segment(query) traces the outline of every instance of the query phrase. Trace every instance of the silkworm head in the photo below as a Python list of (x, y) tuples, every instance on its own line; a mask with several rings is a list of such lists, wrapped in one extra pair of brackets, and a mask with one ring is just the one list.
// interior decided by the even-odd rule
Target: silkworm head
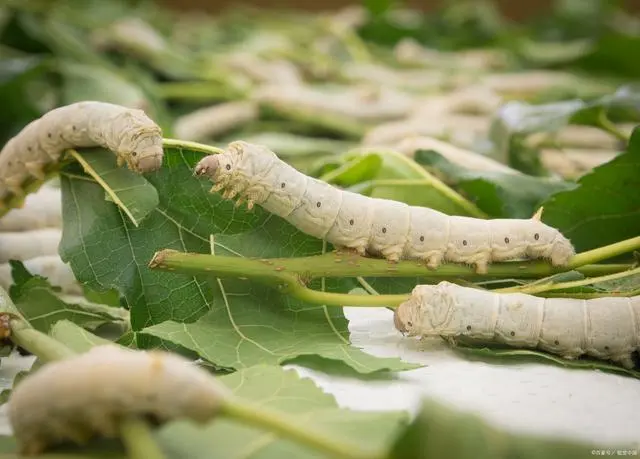
[(575, 254), (575, 249), (569, 240), (560, 233), (558, 233), (551, 252), (550, 257), (553, 265), (557, 266), (561, 266), (566, 265), (569, 261)]
[(154, 134), (138, 138), (133, 147), (132, 151), (128, 155), (124, 155), (130, 168), (135, 171), (145, 173), (157, 171), (162, 166), (163, 156), (162, 136)]
[(219, 155), (215, 154), (213, 155), (209, 155), (200, 160), (196, 165), (194, 169), (194, 175), (201, 176), (206, 176), (213, 180), (216, 178), (216, 175), (219, 168)]
[(554, 260), (554, 264), (564, 264), (574, 253), (574, 249), (571, 243), (556, 229), (536, 220), (530, 220), (530, 227), (527, 239), (528, 245), (528, 255), (538, 258), (548, 258)]
[(419, 324), (419, 313), (420, 299), (413, 294), (408, 300), (400, 304), (394, 311), (394, 324), (396, 329), (407, 336), (414, 336), (418, 334)]
[(141, 173), (153, 172), (161, 168), (163, 156), (162, 131), (142, 110), (131, 110), (126, 112), (113, 122), (114, 129), (117, 128), (127, 133), (120, 139), (120, 144), (116, 146), (115, 150), (124, 159), (131, 170)]

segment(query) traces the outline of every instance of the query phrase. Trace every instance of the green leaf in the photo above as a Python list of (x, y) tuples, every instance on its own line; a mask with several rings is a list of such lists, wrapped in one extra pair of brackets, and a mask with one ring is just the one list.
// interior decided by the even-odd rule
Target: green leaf
[(570, 239), (579, 252), (588, 250), (637, 236), (640, 232), (640, 195), (637, 191), (640, 187), (640, 128), (635, 128), (626, 151), (611, 161), (596, 168), (590, 173), (579, 179), (577, 188), (557, 193), (544, 202), (543, 221), (558, 229)]
[(435, 151), (431, 150), (420, 150), (415, 153), (414, 159), (417, 163), (434, 169), (445, 175), (449, 183), (453, 182), (454, 186), (486, 213), (493, 218), (528, 218), (532, 216), (544, 200), (554, 193), (575, 188), (575, 184), (557, 179), (537, 177), (525, 175), (518, 175), (489, 171), (476, 171), (462, 167), (451, 162)]
[[(348, 335), (346, 331), (346, 320), (327, 307), (325, 321), (333, 322), (334, 331), (321, 322), (323, 313), (321, 308), (314, 308), (317, 316), (304, 319), (298, 314), (297, 322), (292, 312), (301, 311), (300, 306), (283, 314), (273, 313), (275, 308), (290, 309), (295, 303), (291, 300), (283, 303), (278, 294), (268, 288), (252, 288), (251, 295), (261, 299), (257, 303), (267, 310), (253, 311), (249, 317), (247, 309), (254, 305), (247, 301), (239, 301), (234, 298), (245, 294), (248, 286), (225, 280), (224, 285), (236, 286), (227, 292), (227, 299), (241, 312), (231, 326), (223, 319), (233, 311), (213, 310), (196, 322), (187, 324), (174, 321), (168, 321), (143, 329), (142, 332), (180, 345), (196, 352), (203, 358), (225, 367), (244, 368), (262, 363), (275, 364), (289, 363), (296, 358), (316, 355), (323, 358), (325, 365), (331, 366), (333, 360), (340, 366), (345, 363), (357, 372), (365, 374), (374, 373), (384, 370), (390, 371), (412, 369), (418, 367), (392, 358), (380, 358), (367, 354), (348, 344)], [(305, 363), (306, 359), (296, 359), (297, 363)]]
[(126, 215), (135, 226), (139, 226), (142, 221), (158, 206), (159, 198), (156, 189), (141, 175), (137, 174), (125, 167), (117, 167), (116, 158), (112, 152), (101, 148), (87, 150), (75, 157), (86, 172), (105, 189), (105, 199), (115, 203)]
[[(156, 251), (166, 248), (190, 252), (211, 253), (211, 238), (217, 254), (266, 258), (300, 256), (323, 253), (323, 241), (304, 235), (283, 220), (257, 208), (250, 212), (234, 207), (233, 203), (209, 192), (210, 182), (193, 178), (193, 167), (202, 156), (199, 152), (166, 148), (164, 168), (146, 176), (161, 198), (159, 204), (138, 227), (132, 225), (121, 210), (112, 203), (104, 200), (102, 187), (75, 175), (63, 174), (62, 179), (64, 228), (60, 248), (61, 257), (70, 264), (77, 278), (95, 290), (118, 288), (130, 310), (132, 330), (147, 335), (136, 337), (138, 346), (144, 348), (153, 345), (150, 335), (159, 336), (196, 352), (213, 363), (225, 367), (244, 368), (257, 363), (279, 363), (300, 355), (315, 354), (331, 359), (341, 360), (361, 372), (372, 372), (382, 369), (397, 370), (415, 367), (395, 359), (379, 359), (365, 353), (349, 344), (347, 322), (340, 308), (316, 307), (281, 295), (271, 288), (242, 279), (216, 279), (207, 275), (194, 276), (154, 271), (147, 266)], [(326, 289), (348, 290), (353, 281), (326, 282)]]
[[(352, 444), (357, 448), (369, 450), (383, 454), (407, 423), (407, 414), (403, 412), (360, 412), (339, 408), (333, 396), (324, 392), (309, 379), (300, 377), (295, 371), (261, 365), (237, 372), (231, 375), (219, 377), (220, 381), (229, 387), (236, 396), (264, 407), (284, 413), (296, 420), (308, 430), (321, 432), (343, 442)], [(186, 422), (175, 422), (160, 429), (159, 440), (173, 458), (182, 457), (193, 459), (271, 459), (292, 458), (301, 459), (322, 457), (316, 452), (263, 430), (243, 425), (238, 422), (220, 418), (202, 428)]]
[(399, 436), (389, 457), (391, 459), (437, 459), (445, 457), (460, 459), (507, 459), (511, 458), (528, 459), (581, 459), (590, 455), (595, 446), (549, 438), (512, 433), (494, 427), (476, 415), (460, 412), (430, 400), (425, 400), (416, 418), (405, 432)]
[(536, 132), (556, 132), (569, 124), (584, 124), (602, 127), (600, 115), (612, 112), (622, 121), (640, 121), (640, 88), (635, 84), (621, 85), (615, 92), (588, 101), (576, 99), (544, 104), (530, 104), (525, 102), (513, 101), (504, 104), (495, 115), (490, 128), (489, 136), (494, 148), (494, 153), (500, 157), (506, 159), (509, 152), (509, 148), (512, 138), (520, 138)]
[(640, 370), (635, 370), (627, 369), (618, 365), (607, 363), (601, 360), (592, 359), (586, 357), (572, 360), (564, 359), (558, 356), (535, 350), (506, 348), (494, 345), (490, 347), (484, 347), (480, 344), (475, 344), (470, 342), (462, 343), (463, 345), (454, 346), (453, 349), (457, 352), (467, 357), (471, 357), (481, 361), (485, 361), (490, 360), (494, 363), (501, 363), (503, 360), (505, 364), (524, 363), (550, 363), (562, 367), (574, 369), (597, 370), (608, 373), (619, 374), (636, 378), (640, 378)]
[(0, 98), (3, 102), (3, 108), (0, 112), (0, 145), (4, 145), (9, 138), (16, 134), (28, 123), (42, 114), (37, 99), (42, 96), (41, 90), (35, 91), (32, 84), (38, 80), (47, 69), (45, 61), (40, 57), (29, 57), (4, 58), (0, 60)]
[(372, 179), (378, 174), (383, 162), (381, 157), (377, 154), (374, 153), (355, 158), (337, 168), (318, 178), (323, 181), (341, 186), (348, 186), (356, 184), (363, 181)]
[[(52, 451), (36, 455), (37, 459), (126, 459), (129, 457), (124, 450), (120, 439), (113, 439), (111, 440), (95, 440), (84, 446), (61, 446)], [(15, 438), (11, 436), (0, 436), (0, 459), (24, 459), (26, 456), (17, 453), (17, 444)]]
[(13, 260), (9, 262), (11, 266), (15, 284), (10, 289), (11, 297), (21, 314), (38, 330), (47, 333), (53, 324), (60, 320), (69, 320), (86, 328), (95, 328), (105, 323), (118, 322), (126, 322), (128, 314), (124, 309), (90, 303), (72, 304), (67, 303), (57, 296), (52, 286), (44, 277), (31, 275), (21, 262)]
[[(63, 78), (62, 95), (62, 105), (88, 100), (97, 100), (129, 107), (142, 108), (147, 106), (147, 98), (145, 94), (138, 86), (121, 75), (105, 67), (82, 64), (71, 61), (59, 61), (57, 68)], [(153, 113), (148, 114), (154, 119)]]
[(114, 344), (110, 341), (102, 338), (80, 327), (76, 324), (68, 320), (60, 320), (53, 325), (48, 334), (77, 353), (83, 353), (88, 351), (93, 347), (108, 344)]
[(365, 7), (372, 15), (377, 16), (381, 15), (386, 11), (393, 7), (396, 2), (395, 0), (362, 0)]
[(486, 215), (474, 205), (427, 171), (412, 159), (395, 151), (385, 150), (360, 149), (344, 154), (341, 159), (348, 161), (373, 154), (379, 155), (382, 159), (382, 165), (374, 180), (363, 182), (350, 188), (350, 191), (359, 192), (375, 198), (389, 199), (404, 202), (410, 205), (429, 207), (451, 215), (458, 215), (478, 217), (482, 218)]

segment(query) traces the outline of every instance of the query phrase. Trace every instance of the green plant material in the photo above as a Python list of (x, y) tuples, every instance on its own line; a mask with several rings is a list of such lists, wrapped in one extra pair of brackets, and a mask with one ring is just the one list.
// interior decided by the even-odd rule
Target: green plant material
[(243, 97), (243, 92), (238, 89), (231, 88), (223, 82), (206, 80), (202, 82), (196, 81), (191, 81), (185, 82), (181, 81), (157, 83), (155, 91), (158, 97), (169, 100), (188, 101), (192, 101), (204, 103), (209, 102), (234, 100)]
[(627, 369), (618, 365), (608, 363), (587, 357), (571, 360), (564, 359), (560, 357), (540, 351), (523, 349), (500, 349), (493, 345), (489, 348), (478, 344), (476, 348), (470, 343), (465, 343), (461, 346), (454, 346), (453, 349), (457, 352), (466, 357), (480, 361), (489, 361), (496, 364), (505, 363), (503, 364), (540, 363), (546, 363), (570, 369), (583, 370), (595, 370), (607, 373), (629, 376), (640, 379), (640, 370), (635, 370)]
[(93, 347), (108, 344), (113, 344), (111, 341), (101, 338), (81, 327), (72, 321), (64, 319), (61, 319), (53, 324), (49, 331), (49, 335), (57, 341), (63, 344), (77, 354), (80, 354), (88, 351)]
[(50, 283), (43, 277), (29, 273), (20, 261), (10, 261), (14, 283), (10, 290), (11, 298), (20, 312), (31, 324), (37, 330), (47, 333), (53, 324), (60, 320), (69, 320), (86, 328), (93, 329), (108, 322), (128, 322), (128, 312), (123, 309), (104, 305), (88, 303), (72, 304), (66, 302), (59, 298)]
[(305, 125), (311, 126), (316, 130), (318, 134), (325, 134), (339, 137), (346, 140), (356, 140), (361, 138), (366, 131), (367, 125), (361, 121), (356, 120), (350, 117), (333, 114), (321, 113), (308, 108), (291, 104), (277, 104), (264, 101), (260, 103), (261, 116), (266, 119), (285, 120), (290, 120)]
[[(144, 177), (131, 171), (127, 167), (117, 167), (115, 155), (105, 149), (97, 148), (81, 152), (71, 151), (73, 157), (80, 165), (84, 171), (105, 190), (105, 199), (116, 204), (136, 227), (158, 206), (159, 198), (157, 191)], [(71, 166), (65, 173), (75, 174)]]
[[(409, 417), (403, 412), (362, 412), (339, 408), (333, 396), (324, 392), (309, 379), (302, 378), (294, 371), (266, 365), (258, 365), (227, 376), (221, 376), (219, 380), (229, 387), (237, 397), (262, 407), (287, 414), (289, 418), (304, 426), (304, 430), (322, 432), (334, 440), (354, 445), (354, 449), (368, 450), (372, 459), (384, 457), (387, 449), (406, 425)], [(187, 457), (195, 459), (240, 458), (263, 459), (293, 457), (302, 459), (318, 457), (317, 453), (272, 433), (261, 431), (232, 419), (221, 418), (201, 429), (187, 422), (178, 422), (162, 427), (158, 437), (160, 444), (171, 452), (171, 457)]]
[(640, 233), (640, 194), (634, 191), (640, 189), (640, 128), (636, 128), (631, 137), (626, 152), (618, 156), (611, 161), (596, 168), (590, 173), (580, 178), (578, 182), (578, 187), (572, 190), (560, 192), (552, 196), (543, 203), (544, 208), (543, 219), (547, 224), (557, 228), (570, 239), (578, 251), (584, 251), (636, 236)]
[(389, 199), (404, 202), (410, 205), (429, 207), (451, 215), (460, 215), (481, 218), (487, 217), (485, 213), (426, 170), (412, 159), (393, 150), (357, 149), (342, 156), (343, 161), (351, 161), (360, 157), (376, 154), (382, 158), (382, 165), (374, 180), (353, 186), (349, 189), (375, 198)]
[[(193, 327), (203, 332), (203, 341), (182, 343), (183, 335), (165, 337), (187, 348), (203, 352), (213, 363), (226, 367), (243, 368), (259, 362), (278, 363), (297, 356), (312, 353), (331, 359), (343, 360), (361, 372), (414, 367), (394, 359), (377, 359), (348, 344), (347, 320), (339, 308), (311, 307), (303, 302), (284, 297), (267, 287), (239, 279), (223, 280), (207, 275), (178, 275), (150, 270), (147, 265), (156, 250), (166, 248), (199, 253), (211, 253), (211, 240), (216, 252), (239, 257), (305, 256), (322, 253), (323, 242), (300, 233), (283, 220), (256, 208), (250, 212), (236, 208), (233, 203), (209, 192), (210, 182), (193, 178), (193, 167), (202, 156), (201, 152), (188, 150), (182, 149), (166, 148), (164, 168), (145, 177), (165, 197), (138, 227), (133, 226), (119, 208), (104, 199), (104, 190), (97, 184), (66, 172), (61, 177), (65, 226), (60, 247), (61, 258), (70, 264), (79, 281), (98, 291), (115, 288), (121, 293), (131, 312), (131, 325), (134, 332), (157, 330), (167, 320), (166, 326)], [(346, 280), (326, 284), (326, 289), (348, 289), (352, 282)], [(152, 345), (150, 338), (137, 334), (137, 347), (145, 348)]]
[(491, 1), (467, 1), (448, 2), (432, 14), (427, 14), (417, 11), (411, 11), (411, 16), (403, 16), (393, 9), (385, 10), (384, 14), (371, 16), (367, 22), (359, 29), (359, 33), (365, 41), (385, 46), (393, 46), (404, 39), (413, 39), (424, 45), (442, 50), (454, 50), (487, 46), (497, 43), (507, 32), (506, 23), (500, 12)]
[(417, 163), (435, 169), (445, 176), (448, 182), (461, 192), (492, 218), (530, 218), (548, 197), (558, 192), (575, 188), (575, 184), (557, 179), (509, 174), (499, 172), (470, 170), (450, 162), (434, 150), (420, 150), (415, 153), (414, 158)]
[(366, 180), (370, 180), (378, 174), (383, 162), (379, 155), (374, 153), (365, 155), (353, 159), (323, 175), (319, 179), (328, 183), (335, 184), (344, 187), (356, 184)]
[[(111, 70), (109, 68), (61, 60), (57, 65), (57, 69), (63, 79), (61, 104), (65, 105), (86, 100), (96, 100), (136, 108), (147, 108), (148, 104), (145, 92), (136, 84), (126, 78), (122, 75)], [(155, 119), (155, 113), (149, 112), (150, 118)]]
[[(117, 440), (113, 440), (93, 441), (89, 444), (82, 447), (66, 446), (58, 448), (54, 451), (42, 453), (35, 457), (39, 459), (131, 459), (123, 448), (121, 443)], [(23, 459), (26, 457), (18, 453), (15, 437), (11, 436), (0, 435), (0, 459)]]
[(434, 401), (424, 401), (421, 410), (411, 425), (396, 441), (389, 459), (426, 459), (448, 457), (459, 459), (505, 459), (509, 458), (536, 459), (562, 458), (567, 459), (580, 459), (590, 454), (595, 447), (584, 443), (565, 441), (502, 431), (489, 424), (478, 416), (454, 410)]
[(502, 106), (494, 117), (489, 133), (489, 137), (492, 144), (492, 155), (502, 162), (509, 162), (518, 147), (522, 148), (522, 140), (532, 133), (543, 132), (553, 133), (570, 124), (584, 124), (598, 127), (610, 133), (616, 137), (626, 139), (625, 135), (619, 132), (615, 126), (607, 120), (606, 114), (610, 112), (618, 113), (621, 120), (632, 121), (640, 121), (640, 93), (635, 85), (627, 85), (619, 88), (615, 93), (598, 98), (592, 101), (585, 101), (576, 99), (541, 105), (532, 105), (524, 102), (512, 101)]
[(23, 126), (32, 120), (40, 116), (41, 110), (38, 99), (42, 95), (40, 91), (34, 91), (34, 84), (47, 70), (47, 65), (42, 57), (27, 57), (5, 58), (0, 59), (0, 98), (3, 102), (3, 109), (0, 113), (0, 145), (4, 145), (9, 138), (18, 133)]

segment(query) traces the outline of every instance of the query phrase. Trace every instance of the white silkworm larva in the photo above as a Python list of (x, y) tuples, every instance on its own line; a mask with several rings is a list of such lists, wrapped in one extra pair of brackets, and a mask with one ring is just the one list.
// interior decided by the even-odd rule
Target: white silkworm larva
[(180, 418), (187, 418), (197, 422), (206, 422), (215, 417), (228, 394), (228, 390), (207, 372), (180, 356), (160, 351), (135, 351), (112, 345), (102, 345), (78, 356), (47, 364), (28, 376), (15, 387), (9, 400), (8, 415), (15, 436), (23, 454), (37, 454), (52, 446), (65, 442), (83, 444), (95, 436), (112, 437), (118, 435), (118, 422), (129, 416), (149, 416), (161, 423)]
[(574, 247), (559, 231), (541, 222), (538, 215), (528, 219), (502, 219), (486, 220), (457, 216), (450, 216), (429, 208), (412, 206), (396, 201), (373, 198), (339, 189), (319, 180), (306, 176), (281, 160), (271, 151), (265, 147), (241, 141), (231, 142), (223, 154), (206, 156), (195, 166), (195, 175), (207, 175), (216, 184), (211, 191), (216, 192), (224, 189), (223, 197), (229, 199), (240, 196), (239, 202), (248, 201), (249, 209), (256, 203), (266, 210), (283, 218), (303, 232), (331, 243), (338, 248), (349, 248), (360, 254), (380, 255), (391, 261), (407, 258), (424, 260), (431, 269), (435, 268), (443, 261), (473, 264), (479, 273), (486, 273), (488, 263), (526, 257), (550, 259), (553, 265), (564, 265), (574, 254)]
[(31, 177), (41, 180), (45, 177), (45, 167), (60, 160), (62, 153), (69, 148), (102, 146), (116, 153), (119, 165), (126, 163), (131, 170), (140, 173), (150, 172), (159, 169), (162, 163), (163, 153), (161, 129), (143, 111), (103, 102), (84, 101), (53, 109), (29, 124), (6, 144), (0, 153), (0, 199), (4, 199), (8, 193), (19, 196), (24, 194), (22, 187), (25, 181)]
[(214, 105), (214, 106), (202, 108), (176, 119), (174, 129), (176, 137), (184, 140), (199, 141), (223, 134), (229, 131), (242, 126), (258, 118), (258, 105), (250, 101), (239, 101)]
[(27, 196), (22, 207), (13, 209), (0, 219), (0, 231), (25, 231), (43, 228), (62, 228), (62, 202), (60, 189), (54, 188), (50, 186), (43, 186), (37, 191)]
[(464, 337), (482, 342), (495, 342), (523, 348), (538, 348), (568, 359), (574, 359), (582, 355), (615, 361), (627, 368), (634, 368), (632, 353), (640, 349), (640, 297), (608, 297), (586, 300), (567, 298), (545, 298), (519, 293), (500, 293), (464, 287), (444, 281), (436, 285), (420, 285), (415, 287), (409, 299), (396, 309), (394, 315), (395, 328), (409, 336), (437, 336), (448, 338)]
[(0, 263), (4, 263), (10, 260), (27, 260), (35, 257), (58, 254), (58, 248), (62, 234), (62, 230), (58, 228), (45, 228), (31, 231), (13, 232), (0, 232)]

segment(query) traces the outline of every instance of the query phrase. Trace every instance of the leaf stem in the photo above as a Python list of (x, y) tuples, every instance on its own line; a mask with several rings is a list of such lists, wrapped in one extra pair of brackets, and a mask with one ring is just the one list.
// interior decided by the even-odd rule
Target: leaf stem
[(619, 130), (615, 124), (609, 120), (606, 114), (605, 110), (600, 110), (597, 119), (598, 127), (612, 135), (620, 140), (624, 141), (626, 144), (630, 141), (629, 137)]
[(259, 407), (254, 404), (249, 404), (237, 399), (231, 399), (224, 404), (222, 410), (223, 414), (244, 424), (248, 424), (263, 428), (287, 438), (321, 451), (328, 453), (329, 457), (344, 459), (383, 459), (386, 455), (371, 451), (359, 450), (357, 445), (343, 443), (319, 433), (303, 422), (275, 412)]
[[(520, 293), (533, 294), (555, 290), (558, 290), (571, 288), (595, 284), (593, 283), (608, 281), (622, 278), (634, 275), (640, 273), (640, 267), (612, 274), (573, 281), (556, 283), (550, 282), (538, 285), (510, 287), (506, 288), (492, 290), (493, 292), (508, 293), (516, 292)], [(606, 292), (602, 292), (606, 295)]]
[[(277, 258), (263, 259), (193, 253), (185, 253), (168, 249), (156, 252), (150, 264), (150, 268), (192, 273), (213, 273), (221, 277), (247, 277), (273, 284), (275, 280), (287, 283), (291, 282), (302, 283), (314, 278), (325, 277), (422, 277), (426, 279), (441, 279), (464, 278), (480, 279), (513, 277), (522, 278), (536, 278), (571, 270), (571, 267), (553, 267), (548, 263), (540, 261), (495, 263), (489, 266), (487, 275), (478, 275), (472, 267), (452, 263), (443, 265), (435, 270), (430, 270), (422, 263), (415, 260), (402, 260), (395, 264), (383, 259), (363, 257), (354, 254), (332, 252), (320, 255), (292, 258)], [(603, 275), (624, 271), (631, 267), (627, 264), (593, 264), (578, 267), (577, 270), (587, 276)]]
[(575, 255), (570, 261), (567, 267), (570, 269), (576, 269), (580, 267), (614, 257), (640, 248), (640, 236), (631, 238)]
[(123, 419), (120, 423), (119, 428), (120, 436), (127, 452), (129, 459), (165, 459), (165, 456), (158, 444), (155, 440), (146, 422), (138, 418), (133, 417)]
[(332, 293), (311, 289), (305, 286), (301, 278), (306, 276), (297, 273), (285, 272), (284, 268), (279, 265), (279, 261), (274, 263), (277, 259), (249, 259), (245, 258), (191, 253), (184, 253), (170, 249), (166, 249), (156, 253), (149, 264), (150, 269), (157, 269), (195, 274), (204, 274), (209, 273), (221, 278), (230, 277), (250, 278), (255, 281), (276, 289), (280, 292), (309, 303), (336, 306), (368, 307), (373, 306), (394, 306), (407, 299), (407, 295), (355, 295), (340, 293)]
[(163, 138), (163, 148), (178, 148), (188, 150), (192, 150), (204, 153), (208, 155), (215, 154), (219, 154), (224, 152), (224, 149), (196, 142), (167, 138)]

